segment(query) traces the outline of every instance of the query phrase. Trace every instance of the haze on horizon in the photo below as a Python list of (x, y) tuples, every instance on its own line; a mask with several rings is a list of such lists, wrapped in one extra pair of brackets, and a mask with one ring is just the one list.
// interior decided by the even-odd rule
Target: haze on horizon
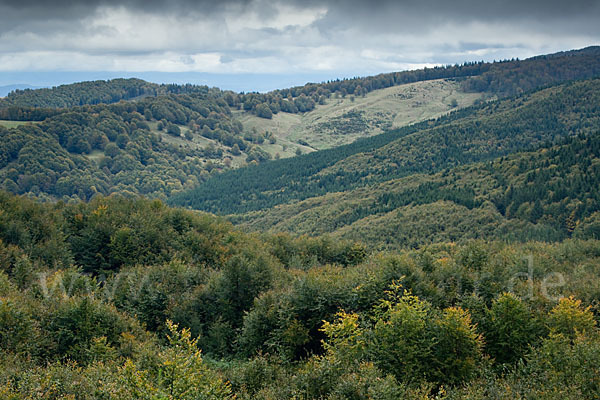
[(445, 1), (425, 0), (380, 0), (376, 1), (342, 0), (226, 0), (220, 1), (198, 0), (100, 0), (84, 1), (0, 0), (0, 85), (23, 83), (45, 86), (84, 80), (134, 76), (157, 82), (197, 83), (237, 90), (265, 90), (316, 81), (480, 60), (489, 61), (516, 57), (520, 58), (600, 44), (600, 0), (507, 1), (490, 3), (472, 0)]

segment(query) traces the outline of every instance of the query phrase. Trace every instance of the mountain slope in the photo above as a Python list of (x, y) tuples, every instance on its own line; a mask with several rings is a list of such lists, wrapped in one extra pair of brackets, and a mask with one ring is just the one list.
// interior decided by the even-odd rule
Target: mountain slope
[(487, 162), (458, 167), (433, 174), (419, 174), (343, 192), (334, 193), (231, 218), (235, 222), (249, 229), (274, 232), (281, 231), (315, 235), (330, 234), (334, 237), (364, 241), (371, 246), (382, 248), (414, 247), (431, 243), (475, 238), (521, 240), (559, 240), (572, 236), (583, 238), (600, 238), (600, 130), (596, 129), (590, 133), (567, 138), (563, 144), (530, 152), (524, 152)]
[[(276, 137), (278, 144), (285, 145), (292, 150), (300, 148), (303, 153), (330, 148), (350, 143), (357, 139), (379, 134), (387, 130), (438, 117), (458, 108), (466, 107), (489, 97), (476, 92), (464, 92), (459, 81), (446, 79), (415, 82), (376, 90), (363, 95), (348, 95), (343, 97), (335, 94), (315, 106), (314, 110), (304, 113), (293, 114), (279, 112), (270, 119), (261, 118), (251, 113), (241, 112), (235, 114), (247, 129), (255, 129), (261, 132), (268, 131)], [(280, 149), (282, 155), (286, 152)]]
[(460, 165), (486, 160), (558, 141), (567, 136), (588, 132), (596, 127), (600, 116), (600, 79), (565, 84), (520, 97), (486, 104), (478, 107), (461, 110), (437, 120), (415, 125), (356, 142), (351, 145), (309, 154), (296, 159), (278, 161), (249, 168), (232, 171), (212, 177), (194, 190), (177, 195), (172, 199), (173, 203), (224, 214), (232, 214), (267, 209), (274, 206), (328, 193), (348, 190), (369, 184), (418, 173), (429, 173)]
[[(494, 133), (469, 140), (478, 127), (467, 122), (454, 125), (452, 135), (464, 135), (463, 144), (446, 146), (447, 137), (427, 129), (457, 121), (473, 111), (469, 109), (444, 116), (451, 109), (511, 91), (497, 85), (481, 88), (464, 86), (474, 77), (486, 75), (486, 81), (500, 80), (522, 90), (555, 81), (594, 75), (600, 70), (599, 53), (595, 47), (531, 60), (493, 63), (473, 63), (316, 84), (264, 93), (234, 93), (204, 86), (184, 85), (155, 85), (136, 79), (88, 82), (49, 89), (19, 91), (0, 101), (0, 128), (2, 153), (0, 157), (0, 185), (11, 192), (49, 199), (88, 199), (97, 194), (121, 193), (166, 198), (202, 183), (212, 172), (294, 155), (345, 143), (414, 121), (439, 116), (439, 121), (404, 128), (343, 148), (280, 166), (271, 171), (272, 165), (210, 180), (204, 187), (210, 189), (207, 196), (195, 194), (193, 201), (185, 196), (175, 199), (177, 203), (225, 213), (254, 210), (381, 180), (489, 158), (519, 150), (531, 139), (536, 143), (561, 137), (573, 121), (561, 121), (539, 115), (520, 124), (512, 115), (485, 122)], [(552, 112), (553, 100), (545, 100), (549, 109), (544, 109), (534, 99), (523, 98), (523, 104), (511, 103), (508, 107), (524, 107), (520, 112)], [(354, 153), (374, 152), (375, 158), (362, 155), (344, 160)], [(514, 123), (516, 131), (509, 133), (506, 123)], [(244, 192), (241, 198), (234, 191), (237, 186)], [(397, 152), (407, 153), (406, 158), (398, 159)], [(507, 139), (512, 133), (519, 141)], [(406, 135), (402, 142), (390, 143)], [(491, 140), (489, 150), (483, 140)], [(415, 160), (407, 151), (418, 155)]]
[[(117, 192), (128, 194), (142, 194), (154, 197), (164, 197), (186, 186), (191, 187), (204, 175), (221, 164), (223, 158), (237, 146), (238, 157), (242, 157), (241, 151), (251, 152), (253, 137), (243, 135), (241, 126), (232, 120), (229, 108), (208, 91), (204, 94), (150, 97), (131, 103), (77, 107), (66, 110), (51, 111), (43, 122), (25, 124), (9, 129), (0, 128), (0, 181), (6, 190), (20, 194), (29, 193), (36, 196), (51, 199), (76, 197), (87, 200), (97, 193), (106, 194)], [(49, 109), (34, 109), (34, 112), (45, 112)]]

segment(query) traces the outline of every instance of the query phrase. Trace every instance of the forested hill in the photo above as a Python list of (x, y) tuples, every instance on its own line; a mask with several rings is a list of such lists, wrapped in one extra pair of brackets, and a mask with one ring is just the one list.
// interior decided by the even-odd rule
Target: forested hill
[[(215, 172), (330, 147), (384, 131), (392, 125), (389, 115), (399, 108), (423, 110), (395, 124), (404, 128), (341, 148), (294, 161), (278, 163), (212, 179), (192, 196), (186, 195), (176, 198), (175, 203), (226, 213), (254, 210), (375, 181), (486, 159), (520, 150), (525, 146), (562, 136), (574, 126), (574, 118), (553, 119), (554, 107), (566, 107), (581, 118), (580, 111), (562, 100), (570, 97), (576, 105), (579, 94), (560, 91), (553, 97), (549, 91), (507, 102), (461, 110), (458, 104), (466, 106), (490, 97), (504, 96), (554, 82), (595, 76), (600, 72), (600, 52), (594, 47), (581, 50), (521, 61), (476, 63), (396, 73), (316, 84), (264, 93), (235, 93), (205, 86), (183, 85), (157, 85), (134, 79), (88, 82), (49, 89), (19, 91), (0, 101), (0, 185), (4, 190), (50, 200), (87, 200), (98, 194), (143, 195), (165, 199), (203, 183)], [(435, 121), (407, 127), (406, 123), (443, 115), (451, 110), (460, 110)], [(293, 136), (286, 128), (291, 120), (296, 122), (311, 114), (312, 125), (296, 124)], [(462, 139), (454, 142), (436, 127), (451, 126)], [(435, 89), (438, 103), (429, 108), (420, 101)], [(431, 81), (431, 86), (407, 83), (439, 78), (457, 78), (452, 81)], [(370, 152), (377, 154), (374, 159), (349, 157)], [(484, 123), (489, 129), (481, 137), (477, 123)], [(470, 84), (475, 77), (486, 84)], [(243, 196), (235, 195), (235, 187), (243, 190)], [(375, 104), (386, 103), (383, 113)], [(480, 91), (475, 96), (460, 90)], [(313, 138), (324, 146), (307, 143)], [(394, 153), (407, 154), (401, 161)], [(351, 167), (343, 166), (350, 162), (359, 163)], [(498, 108), (506, 108), (504, 115)]]
[(344, 191), (317, 196), (298, 202), (278, 206), (265, 210), (230, 217), (234, 222), (251, 230), (316, 235), (328, 234), (338, 238), (360, 240), (375, 248), (412, 248), (442, 241), (460, 242), (476, 238), (522, 241), (530, 240), (559, 241), (570, 237), (583, 238), (600, 238), (600, 130), (596, 127), (586, 134), (582, 133), (575, 137), (569, 137), (560, 145), (542, 148), (532, 152), (523, 152), (485, 162), (456, 167), (432, 174), (418, 174)]
[(155, 95), (168, 92), (168, 87), (151, 83), (138, 79), (116, 79), (107, 81), (102, 80), (62, 85), (51, 88), (16, 90), (8, 94), (8, 96), (0, 100), (0, 108), (12, 106), (52, 108), (65, 108), (82, 105), (103, 103), (108, 104), (130, 99), (145, 95)]
[(343, 191), (416, 173), (429, 173), (457, 166), (485, 160), (562, 141), (565, 137), (592, 132), (597, 126), (600, 115), (600, 79), (564, 84), (507, 100), (498, 101), (459, 111), (436, 120), (404, 128), (345, 146), (292, 159), (277, 161), (228, 172), (212, 177), (196, 189), (174, 196), (172, 203), (223, 214), (232, 214), (267, 209), (278, 205), (328, 193)]
[(598, 64), (600, 57), (600, 46), (593, 46), (584, 49), (537, 56), (522, 61), (512, 60), (508, 62), (491, 64), (488, 69), (481, 74), (463, 82), (463, 89), (467, 91), (483, 91), (493, 93), (501, 97), (515, 95), (533, 90), (542, 86), (571, 80), (600, 77), (600, 70)]
[(68, 108), (85, 105), (108, 104), (116, 103), (122, 100), (130, 100), (142, 97), (175, 94), (199, 94), (206, 93), (209, 88), (201, 85), (156, 84), (135, 78), (88, 81), (62, 85), (50, 88), (15, 90), (0, 100), (0, 109), (11, 107), (36, 108)]
[(77, 198), (87, 200), (97, 193), (104, 194), (115, 192), (163, 197), (186, 186), (192, 187), (214, 168), (224, 167), (223, 159), (255, 155), (267, 157), (254, 145), (266, 141), (264, 137), (243, 131), (241, 124), (233, 120), (227, 103), (217, 99), (207, 87), (205, 92), (191, 95), (170, 95), (144, 98), (134, 102), (121, 102), (116, 104), (75, 107), (47, 117), (42, 122), (21, 124), (11, 129), (0, 127), (0, 179), (5, 189), (15, 193), (27, 193), (44, 198)]
[[(294, 113), (308, 111), (317, 103), (336, 93), (341, 96), (351, 95), (361, 96), (374, 90), (426, 80), (456, 78), (463, 79), (462, 88), (466, 91), (492, 93), (499, 96), (509, 96), (532, 90), (541, 86), (568, 80), (591, 78), (600, 75), (600, 46), (595, 46), (582, 49), (540, 56), (524, 60), (509, 60), (491, 63), (479, 62), (467, 62), (461, 65), (454, 65), (382, 74), (375, 76), (338, 80), (322, 83), (312, 83), (287, 89), (282, 89), (262, 94), (257, 93), (237, 94), (224, 90), (220, 95), (231, 106), (236, 106), (263, 116), (281, 111)], [(83, 105), (90, 105), (102, 103), (108, 104), (141, 96), (153, 96), (169, 94), (188, 94), (206, 91), (206, 86), (149, 83), (138, 79), (115, 79), (107, 81), (84, 82), (43, 89), (29, 90), (17, 90), (0, 100), (0, 108), (15, 107), (65, 108)], [(299, 99), (288, 104), (284, 99)]]

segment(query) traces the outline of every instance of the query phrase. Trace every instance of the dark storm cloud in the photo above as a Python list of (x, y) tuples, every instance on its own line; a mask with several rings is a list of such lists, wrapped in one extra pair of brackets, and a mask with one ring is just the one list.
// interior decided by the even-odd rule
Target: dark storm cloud
[(370, 0), (223, 0), (91, 0), (87, 1), (67, 0), (2, 0), (0, 4), (0, 33), (16, 29), (20, 32), (65, 29), (59, 22), (71, 24), (74, 29), (80, 29), (78, 22), (83, 18), (91, 16), (104, 7), (122, 7), (135, 12), (163, 15), (175, 15), (203, 19), (243, 13), (250, 9), (256, 12), (263, 18), (271, 18), (276, 11), (272, 4), (290, 5), (297, 8), (320, 7), (327, 9), (326, 15), (314, 25), (326, 34), (343, 29), (361, 29), (366, 35), (370, 32), (399, 32), (430, 29), (445, 23), (494, 22), (532, 24), (549, 30), (566, 28), (585, 33), (600, 33), (600, 0), (501, 0), (495, 1), (473, 0)]
[(346, 1), (336, 0), (325, 1), (329, 10), (327, 16), (318, 23), (325, 30), (340, 27), (358, 26), (369, 31), (406, 31), (418, 29), (428, 29), (448, 22), (463, 23), (475, 22), (488, 23), (493, 22), (531, 24), (551, 24), (547, 29), (559, 29), (563, 26), (578, 30), (600, 32), (600, 0), (575, 0), (571, 1), (559, 0), (506, 0), (502, 1), (466, 0), (443, 1), (431, 0), (379, 0), (374, 2), (355, 0)]
[(24, 23), (29, 19), (60, 18), (64, 19), (81, 18), (94, 14), (101, 7), (121, 7), (146, 13), (175, 14), (193, 14), (200, 13), (210, 15), (230, 9), (243, 11), (254, 0), (223, 0), (219, 1), (203, 0), (91, 0), (87, 1), (67, 0), (55, 0), (51, 1), (37, 0), (2, 0), (0, 4), (3, 10), (25, 16)]
[(0, 5), (0, 33), (12, 30), (37, 32), (46, 29), (52, 31), (58, 28), (63, 29), (68, 28), (68, 24), (76, 24), (71, 28), (76, 29), (82, 28), (78, 25), (81, 20), (94, 15), (100, 9), (104, 7), (123, 7), (133, 11), (153, 13), (170, 14), (177, 13), (182, 14), (186, 12), (200, 10), (205, 13), (212, 14), (222, 11), (224, 6), (231, 3), (241, 7), (245, 5), (245, 0), (237, 0), (218, 2), (208, 1), (193, 1), (133, 0), (124, 1), (110, 0), (94, 0), (84, 1), (62, 0), (47, 1), (41, 0), (1, 0)]
[[(341, 1), (331, 0), (331, 4), (335, 4), (340, 9), (361, 8), (366, 12), (373, 12), (395, 10), (404, 10), (413, 14), (430, 14), (447, 16), (455, 18), (498, 19), (518, 16), (533, 17), (564, 17), (570, 15), (585, 15), (598, 6), (598, 2), (593, 0), (575, 0), (571, 1), (557, 0), (519, 0), (490, 1), (464, 0), (443, 1), (429, 0), (405, 0), (401, 1), (387, 0), (381, 0), (373, 2), (353, 1)], [(352, 3), (352, 7), (347, 6)]]
[(501, 0), (491, 1), (477, 0), (224, 0), (85, 0), (0, 0), (0, 64), (0, 69), (19, 68), (77, 68), (122, 68), (133, 70), (152, 68), (163, 70), (255, 71), (332, 70), (348, 67), (359, 74), (431, 64), (450, 63), (472, 60), (526, 56), (600, 43), (600, 0)]
[(223, 0), (219, 1), (201, 0), (88, 0), (84, 1), (64, 0), (55, 0), (51, 1), (37, 0), (3, 0), (0, 4), (14, 10), (43, 11), (47, 13), (58, 13), (62, 12), (68, 15), (77, 14), (81, 16), (86, 13), (93, 12), (96, 8), (104, 6), (120, 6), (140, 10), (165, 12), (167, 10), (204, 10), (208, 12), (221, 9), (226, 6), (232, 4), (244, 6), (252, 1), (250, 0)]
[(331, 14), (352, 16), (348, 23), (387, 15), (391, 18), (406, 19), (416, 17), (421, 20), (441, 18), (448, 18), (460, 20), (497, 20), (509, 18), (528, 19), (563, 19), (573, 17), (591, 18), (599, 15), (599, 0), (574, 0), (570, 1), (558, 0), (500, 0), (496, 1), (458, 0), (449, 1), (429, 0), (290, 0), (275, 1), (255, 0), (93, 0), (86, 1), (66, 0), (47, 1), (43, 0), (2, 0), (0, 4), (4, 9), (29, 13), (30, 18), (62, 17), (66, 19), (82, 17), (93, 13), (100, 7), (123, 7), (144, 12), (209, 14), (237, 11), (242, 12), (251, 5), (259, 3), (266, 16), (272, 11), (271, 3), (291, 4), (299, 8), (310, 6), (321, 6), (327, 8)]

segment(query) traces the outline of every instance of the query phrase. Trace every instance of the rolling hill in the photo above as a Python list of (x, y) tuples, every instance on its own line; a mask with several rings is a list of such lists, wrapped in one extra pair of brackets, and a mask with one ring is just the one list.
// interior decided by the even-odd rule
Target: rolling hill
[[(422, 81), (376, 90), (360, 96), (333, 96), (321, 104), (317, 104), (314, 110), (301, 114), (277, 113), (270, 119), (261, 118), (250, 113), (240, 111), (237, 115), (245, 127), (262, 132), (270, 131), (277, 139), (277, 143), (285, 145), (290, 149), (300, 148), (303, 153), (330, 148), (350, 143), (358, 139), (376, 135), (388, 130), (408, 125), (444, 115), (458, 108), (466, 107), (490, 97), (481, 93), (464, 91), (456, 80), (441, 79)], [(279, 151), (282, 155), (287, 152)]]
[[(482, 102), (566, 80), (586, 78), (600, 74), (600, 52), (596, 46), (585, 49), (529, 59), (489, 63), (480, 62), (312, 84), (265, 93), (237, 93), (195, 85), (158, 85), (135, 79), (87, 82), (47, 89), (15, 91), (0, 101), (0, 132), (2, 151), (0, 159), (0, 185), (6, 190), (49, 200), (89, 199), (97, 194), (142, 195), (166, 199), (200, 185), (193, 201), (186, 195), (174, 198), (173, 202), (218, 212), (238, 212), (227, 209), (230, 197), (213, 188), (217, 182), (242, 189), (246, 196), (259, 196), (249, 202), (243, 197), (244, 212), (342, 189), (359, 182), (375, 180), (435, 169), (448, 150), (452, 159), (446, 166), (484, 159), (521, 150), (529, 138), (527, 131), (538, 129), (527, 125), (544, 123), (546, 132), (534, 141), (552, 140), (562, 136), (563, 122), (533, 116), (516, 125), (521, 142), (515, 143), (507, 137), (494, 141), (489, 151), (483, 144), (469, 141), (472, 132), (455, 132), (465, 136), (462, 147), (448, 147), (441, 153), (425, 155), (422, 160), (396, 160), (393, 155), (383, 153), (421, 152), (440, 147), (438, 131), (413, 135), (417, 131), (461, 118), (481, 106)], [(299, 170), (262, 178), (266, 183), (253, 180), (254, 171), (211, 178), (217, 172), (310, 152), (316, 155), (298, 162), (274, 164), (284, 169), (289, 165)], [(389, 167), (353, 154), (372, 150), (390, 144), (376, 153), (390, 165), (408, 163), (394, 174)], [(298, 177), (298, 185), (279, 193), (291, 176)], [(202, 188), (211, 188), (216, 200), (201, 197)], [(318, 172), (320, 176), (308, 182), (301, 180)], [(476, 126), (466, 123), (460, 129), (474, 130)], [(504, 124), (500, 117), (486, 123)], [(524, 109), (529, 110), (527, 97), (523, 97)], [(268, 203), (257, 205), (265, 196), (270, 199)], [(405, 135), (403, 142), (391, 143)], [(473, 148), (459, 156), (472, 143)], [(410, 143), (417, 136), (422, 142)]]
[[(413, 247), (429, 243), (475, 238), (502, 238), (516, 240), (559, 240), (570, 236), (593, 237), (597, 235), (597, 177), (600, 106), (600, 79), (564, 84), (522, 96), (460, 111), (431, 123), (417, 125), (378, 137), (377, 145), (372, 138), (347, 146), (301, 157), (230, 172), (213, 178), (188, 194), (189, 205), (228, 215), (232, 221), (252, 230), (318, 235), (327, 233), (337, 237), (364, 241), (373, 246), (383, 248)], [(174, 201), (187, 197), (175, 196)]]
[(558, 141), (567, 136), (593, 130), (599, 114), (598, 91), (600, 80), (591, 80), (560, 85), (510, 99), (493, 102), (460, 110), (443, 117), (391, 131), (347, 145), (295, 158), (232, 171), (213, 177), (199, 187), (174, 199), (181, 204), (214, 212), (228, 214), (265, 209), (292, 201), (336, 191), (342, 191), (372, 183), (417, 173), (432, 172), (468, 163), (486, 160)]
[(359, 240), (377, 248), (390, 248), (417, 247), (438, 242), (448, 242), (479, 238), (489, 239), (558, 241), (569, 237), (588, 238), (600, 237), (599, 189), (600, 177), (600, 131), (565, 139), (563, 144), (546, 148), (533, 152), (523, 152), (486, 162), (457, 167), (433, 174), (417, 174), (347, 191), (328, 194), (273, 208), (232, 217), (233, 222), (253, 230), (316, 235), (329, 234), (334, 238)]
[[(140, 81), (91, 82), (40, 91), (17, 92), (0, 109), (0, 213), (0, 399), (274, 399), (581, 399), (600, 399), (600, 305), (600, 84), (597, 47), (518, 61), (468, 64), (316, 84), (268, 93), (236, 93), (200, 86), (156, 86)], [(227, 216), (167, 206), (162, 200)]]

